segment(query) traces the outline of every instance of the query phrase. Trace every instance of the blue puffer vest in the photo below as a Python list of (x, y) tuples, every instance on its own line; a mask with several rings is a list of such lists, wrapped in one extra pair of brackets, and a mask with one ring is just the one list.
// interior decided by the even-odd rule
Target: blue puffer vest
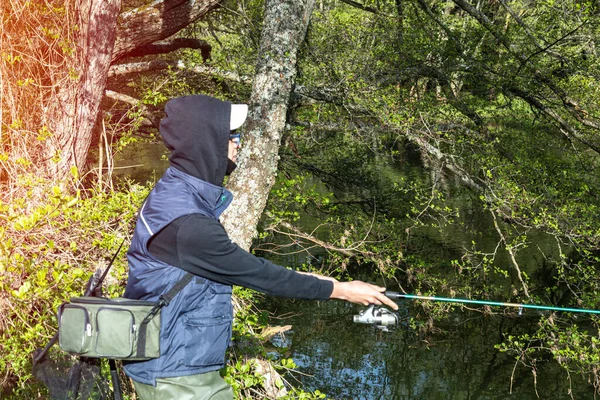
[[(183, 290), (176, 295), (169, 305), (162, 309), (161, 320), (160, 357), (147, 361), (127, 363), (124, 368), (129, 377), (144, 384), (156, 385), (156, 378), (182, 376), (218, 370), (224, 365), (224, 356), (230, 341), (233, 315), (231, 301), (231, 286), (221, 284), (196, 276)], [(201, 214), (218, 219), (220, 215), (232, 201), (232, 194), (224, 188), (213, 185), (170, 167), (156, 185), (142, 206), (128, 253), (129, 277), (124, 297), (155, 301), (174, 286), (186, 274), (184, 270), (155, 259), (148, 251), (147, 246), (150, 238), (178, 217), (190, 214)]]

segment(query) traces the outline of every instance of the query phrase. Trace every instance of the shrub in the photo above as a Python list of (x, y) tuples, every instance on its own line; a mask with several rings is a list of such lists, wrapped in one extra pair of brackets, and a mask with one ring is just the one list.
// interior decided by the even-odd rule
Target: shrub
[(138, 207), (148, 193), (148, 187), (130, 184), (123, 191), (107, 193), (77, 190), (77, 179), (72, 180), (61, 185), (72, 190), (63, 189), (51, 183), (31, 178), (21, 180), (21, 197), (4, 198), (0, 200), (0, 294), (0, 353), (1, 387), (4, 392), (9, 392), (18, 386), (22, 389), (30, 384), (32, 376), (31, 365), (32, 353), (38, 348), (44, 347), (56, 331), (56, 320), (53, 316), (58, 306), (72, 296), (81, 295), (90, 276), (99, 268), (104, 269), (122, 242), (126, 244), (113, 266), (104, 286), (108, 295), (120, 295), (126, 280), (127, 267), (124, 251), (127, 247)]

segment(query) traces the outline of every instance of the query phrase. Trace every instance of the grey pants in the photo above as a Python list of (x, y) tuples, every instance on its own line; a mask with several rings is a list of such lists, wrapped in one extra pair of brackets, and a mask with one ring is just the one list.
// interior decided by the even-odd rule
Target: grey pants
[(208, 372), (209, 373), (169, 378), (158, 378), (156, 387), (134, 381), (134, 385), (139, 399), (144, 400), (233, 400), (233, 393), (232, 389), (221, 377), (218, 371)]

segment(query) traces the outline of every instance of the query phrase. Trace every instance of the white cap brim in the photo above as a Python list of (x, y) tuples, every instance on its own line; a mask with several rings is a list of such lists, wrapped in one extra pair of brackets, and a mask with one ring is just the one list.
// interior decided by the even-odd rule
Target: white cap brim
[(246, 119), (248, 114), (248, 105), (244, 104), (232, 104), (231, 107), (230, 126), (230, 130), (235, 130), (242, 126)]

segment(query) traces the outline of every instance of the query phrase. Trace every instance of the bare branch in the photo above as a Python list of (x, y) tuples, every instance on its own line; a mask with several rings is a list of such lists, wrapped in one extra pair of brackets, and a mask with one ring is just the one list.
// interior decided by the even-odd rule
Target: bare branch
[[(374, 252), (362, 251), (356, 249), (357, 245), (352, 248), (348, 248), (340, 247), (330, 243), (320, 240), (310, 233), (307, 233), (285, 221), (277, 220), (276, 224), (267, 227), (267, 230), (282, 234), (299, 239), (311, 242), (324, 249), (342, 254), (349, 257), (353, 257), (359, 254), (371, 257), (375, 256)], [(280, 226), (286, 229), (287, 232), (277, 229), (276, 226)], [(272, 214), (266, 211), (266, 215), (271, 218), (275, 218)]]
[(148, 55), (163, 54), (169, 53), (183, 48), (196, 49), (200, 49), (203, 60), (206, 61), (210, 58), (212, 48), (209, 43), (203, 40), (191, 38), (174, 38), (174, 39), (157, 42), (137, 47), (131, 51), (121, 56), (121, 58), (132, 57), (139, 57)]
[(444, 167), (450, 171), (461, 180), (464, 185), (478, 192), (483, 192), (485, 187), (477, 183), (469, 173), (463, 169), (453, 156), (443, 153), (440, 149), (436, 147), (427, 140), (426, 141), (426, 136), (418, 134), (419, 133), (406, 132), (406, 137), (412, 142), (416, 144), (420, 149), (441, 162)]
[[(446, 154), (428, 140), (426, 139), (431, 136), (431, 132), (415, 132), (408, 130), (399, 131), (396, 127), (391, 126), (381, 123), (378, 129), (384, 132), (397, 131), (399, 135), (406, 137), (407, 139), (417, 145), (419, 149), (435, 159), (449, 171), (459, 178), (464, 185), (477, 192), (485, 192), (485, 185), (476, 181), (460, 164), (452, 155)], [(334, 132), (339, 132), (348, 129), (348, 126), (334, 123), (322, 124), (324, 123), (316, 124), (309, 122), (294, 122), (291, 126), (301, 126), (321, 132), (327, 131)], [(464, 126), (457, 125), (452, 128), (459, 129), (469, 129)]]
[[(492, 21), (483, 13), (465, 0), (453, 0), (456, 4), (474, 18), (490, 32), (504, 48), (528, 70), (536, 80), (542, 83), (556, 95), (564, 105), (564, 109), (568, 112), (578, 121), (584, 125), (596, 129), (600, 129), (600, 123), (585, 118), (586, 112), (580, 108), (578, 104), (568, 96), (564, 89), (560, 87), (548, 76), (541, 71), (531, 62), (532, 56), (527, 56), (513, 46), (505, 35), (497, 31)], [(555, 44), (565, 39), (573, 34), (588, 22), (584, 22), (549, 45), (534, 54), (545, 51)]]
[(522, 276), (522, 274), (516, 258), (515, 252), (511, 245), (509, 245), (507, 241), (498, 224), (496, 214), (493, 210), (490, 210), (493, 218), (495, 228), (503, 243), (505, 248), (509, 254), (514, 267), (517, 273), (517, 276), (523, 287), (523, 292), (528, 299), (530, 296), (528, 292), (528, 287)]
[(506, 88), (511, 93), (521, 98), (553, 120), (559, 125), (561, 131), (567, 138), (571, 139), (571, 136), (587, 146), (595, 152), (600, 154), (600, 146), (593, 143), (588, 140), (576, 129), (566, 121), (554, 110), (546, 106), (532, 95), (522, 90), (515, 87)]
[(139, 108), (143, 111), (142, 112), (146, 119), (145, 123), (153, 126), (158, 128), (160, 120), (160, 118), (155, 116), (140, 100), (127, 95), (109, 90), (105, 90), (105, 96), (114, 100), (126, 103)]
[(116, 64), (111, 66), (108, 73), (108, 78), (129, 74), (136, 74), (146, 72), (158, 71), (167, 69), (171, 66), (176, 67), (178, 62), (167, 62), (167, 61), (158, 59), (156, 60), (141, 62), (122, 64)]
[(117, 64), (110, 67), (108, 76), (113, 77), (126, 74), (148, 72), (164, 70), (171, 68), (194, 73), (214, 76), (236, 82), (246, 84), (252, 83), (252, 78), (247, 76), (242, 76), (235, 73), (226, 71), (205, 65), (190, 65), (180, 60), (176, 61), (154, 60), (123, 64)]
[(356, 8), (358, 8), (362, 10), (378, 14), (379, 12), (377, 9), (370, 7), (352, 0), (341, 0), (342, 2), (350, 5)]

